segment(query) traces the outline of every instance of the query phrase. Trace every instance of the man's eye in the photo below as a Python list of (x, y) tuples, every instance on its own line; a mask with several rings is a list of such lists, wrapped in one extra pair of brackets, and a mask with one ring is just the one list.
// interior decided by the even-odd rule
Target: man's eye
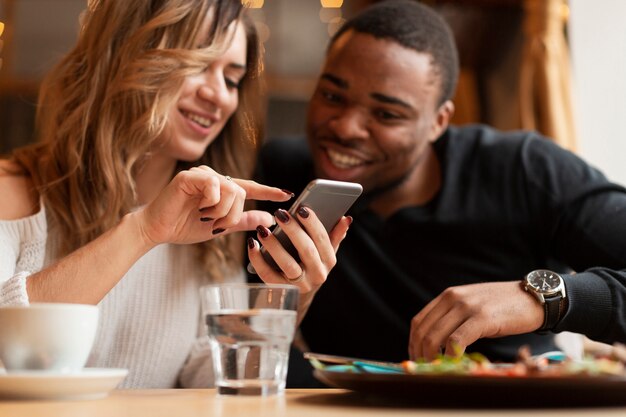
[(331, 92), (327, 92), (327, 91), (321, 93), (323, 97), (326, 101), (334, 103), (338, 103), (342, 101), (342, 99), (340, 95), (335, 94)]
[(402, 118), (399, 114), (392, 112), (381, 110), (377, 112), (377, 117), (382, 120), (394, 120)]

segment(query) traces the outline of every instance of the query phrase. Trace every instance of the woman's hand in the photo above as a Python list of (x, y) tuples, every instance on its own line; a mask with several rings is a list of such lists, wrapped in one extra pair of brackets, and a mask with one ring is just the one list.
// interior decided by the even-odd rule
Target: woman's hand
[(178, 173), (153, 201), (135, 214), (144, 238), (149, 244), (172, 243), (182, 244), (195, 243), (211, 239), (216, 236), (237, 231), (252, 230), (260, 224), (268, 226), (273, 224), (273, 217), (268, 213), (256, 210), (244, 211), (245, 199), (268, 200), (280, 202), (289, 200), (293, 195), (277, 188), (265, 186), (249, 180), (233, 179), (219, 174), (207, 166), (198, 166)]
[(283, 247), (273, 234), (262, 224), (257, 227), (257, 236), (265, 248), (281, 270), (279, 272), (267, 263), (260, 252), (260, 244), (253, 238), (248, 239), (248, 253), (250, 261), (257, 273), (264, 282), (270, 284), (283, 284), (288, 283), (298, 286), (300, 290), (300, 296), (298, 322), (303, 318), (316, 292), (326, 280), (329, 273), (337, 261), (335, 255), (352, 221), (352, 217), (342, 217), (337, 224), (329, 234), (312, 210), (302, 206), (297, 212), (298, 219), (302, 226), (286, 211), (281, 209), (275, 213), (275, 217), (281, 228), (289, 238), (299, 254), (300, 262), (296, 261)]

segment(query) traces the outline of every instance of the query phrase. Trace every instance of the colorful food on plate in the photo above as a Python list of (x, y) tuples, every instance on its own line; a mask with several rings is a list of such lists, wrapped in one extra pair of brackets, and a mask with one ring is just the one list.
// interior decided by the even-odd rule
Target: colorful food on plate
[(557, 361), (551, 361), (546, 355), (531, 356), (528, 347), (522, 347), (518, 353), (518, 360), (514, 363), (492, 363), (485, 357), (478, 353), (461, 354), (454, 357), (441, 355), (432, 361), (405, 361), (401, 363), (406, 373), (418, 375), (436, 374), (482, 376), (512, 376), (519, 377), (530, 376), (555, 377), (583, 375), (592, 376), (609, 375), (626, 376), (625, 366), (626, 360), (626, 348), (622, 345), (615, 345), (609, 354), (604, 356), (586, 356), (581, 360), (572, 360), (567, 358)]

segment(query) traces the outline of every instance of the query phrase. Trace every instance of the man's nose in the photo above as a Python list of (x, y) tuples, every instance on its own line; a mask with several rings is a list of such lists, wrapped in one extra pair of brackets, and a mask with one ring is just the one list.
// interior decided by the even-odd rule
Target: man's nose
[(369, 134), (367, 126), (367, 116), (357, 109), (347, 108), (330, 120), (329, 126), (337, 137), (344, 140), (357, 139), (365, 139)]

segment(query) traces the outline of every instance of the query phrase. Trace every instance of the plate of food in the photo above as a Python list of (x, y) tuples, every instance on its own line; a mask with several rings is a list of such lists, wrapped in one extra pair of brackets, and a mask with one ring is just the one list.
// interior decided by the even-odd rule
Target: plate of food
[(512, 363), (492, 363), (480, 354), (465, 354), (454, 357), (441, 356), (432, 361), (407, 361), (400, 363), (390, 363), (309, 353), (305, 354), (315, 368), (314, 376), (329, 386), (347, 389), (381, 397), (390, 397), (424, 405), (454, 407), (460, 406), (499, 407), (541, 407), (610, 406), (626, 404), (626, 374), (623, 353), (616, 348), (617, 355), (590, 357), (574, 361), (563, 357), (553, 360), (546, 356), (532, 357), (526, 349), (521, 349), (518, 362)]

